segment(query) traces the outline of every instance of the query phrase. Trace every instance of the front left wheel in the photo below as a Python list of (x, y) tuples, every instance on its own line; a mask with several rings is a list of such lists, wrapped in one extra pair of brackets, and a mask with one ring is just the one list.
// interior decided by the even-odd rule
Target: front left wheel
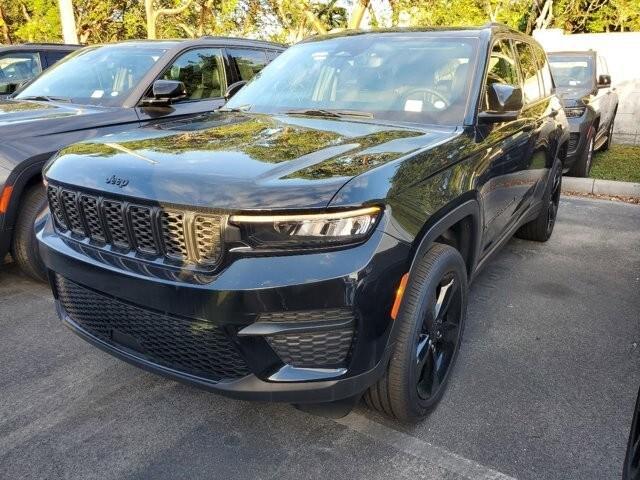
[(35, 233), (34, 224), (37, 218), (46, 208), (47, 203), (45, 189), (41, 184), (37, 184), (28, 189), (21, 200), (14, 233), (12, 240), (11, 252), (14, 260), (22, 271), (32, 278), (39, 281), (45, 281), (45, 268), (40, 256), (37, 244)]
[(409, 279), (396, 322), (398, 330), (388, 369), (383, 377), (366, 392), (365, 399), (369, 406), (403, 421), (417, 421), (426, 417), (437, 405), (443, 395), (457, 356), (462, 337), (466, 314), (468, 290), (466, 268), (463, 258), (455, 248), (441, 244), (435, 244), (417, 263)]

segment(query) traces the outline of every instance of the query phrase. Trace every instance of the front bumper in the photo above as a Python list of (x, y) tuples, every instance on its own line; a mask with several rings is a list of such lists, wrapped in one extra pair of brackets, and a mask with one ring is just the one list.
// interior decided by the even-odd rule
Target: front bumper
[[(409, 245), (385, 234), (381, 225), (365, 243), (351, 248), (326, 252), (284, 256), (239, 258), (206, 283), (170, 280), (118, 267), (112, 263), (101, 261), (100, 255), (88, 255), (89, 247), (57, 235), (49, 219), (38, 233), (42, 257), (49, 271), (58, 314), (65, 324), (87, 341), (115, 356), (150, 371), (236, 398), (297, 403), (315, 403), (339, 400), (361, 393), (383, 374), (393, 343), (393, 323), (389, 316), (395, 290), (402, 274), (408, 269)], [(238, 375), (215, 375), (192, 368), (194, 362), (183, 362), (179, 355), (199, 355), (200, 366), (204, 359), (211, 364), (211, 351), (193, 353), (205, 344), (220, 339), (243, 361)], [(74, 285), (80, 292), (75, 298), (91, 295), (101, 298), (96, 310), (77, 307), (60, 285)], [(324, 321), (323, 312), (351, 312), (353, 321)], [(344, 343), (344, 331), (353, 329), (344, 358), (336, 355), (335, 340)], [(126, 324), (127, 309), (142, 312), (144, 323)], [(107, 329), (96, 329), (95, 319), (117, 319)], [(294, 344), (275, 341), (282, 338), (294, 339)], [(153, 328), (153, 339), (148, 338), (150, 322)], [(116, 312), (107, 317), (106, 310)]]
[(581, 157), (587, 147), (587, 134), (593, 122), (592, 116), (590, 111), (588, 108), (581, 117), (577, 117), (567, 118), (569, 125), (569, 143), (567, 153), (567, 157), (564, 165), (565, 171), (571, 168)]

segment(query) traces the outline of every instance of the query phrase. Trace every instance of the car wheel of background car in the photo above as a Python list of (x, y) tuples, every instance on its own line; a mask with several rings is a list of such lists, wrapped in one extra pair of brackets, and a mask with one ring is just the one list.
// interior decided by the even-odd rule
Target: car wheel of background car
[(588, 177), (591, 167), (593, 157), (594, 149), (595, 133), (596, 131), (594, 126), (591, 126), (587, 134), (586, 143), (586, 147), (571, 169), (569, 173), (570, 176), (583, 177)]
[(533, 220), (523, 225), (516, 234), (518, 238), (535, 241), (546, 242), (550, 237), (553, 231), (557, 214), (561, 191), (562, 175), (562, 163), (557, 158), (550, 173), (550, 179), (544, 196), (542, 202), (543, 207), (537, 217)]
[(601, 146), (600, 151), (604, 151), (608, 150), (612, 142), (614, 125), (615, 116), (617, 111), (617, 108), (615, 113), (614, 111), (614, 117), (611, 122), (607, 132), (607, 138), (604, 144)]
[(436, 407), (443, 395), (458, 353), (463, 331), (467, 305), (467, 276), (464, 260), (456, 248), (436, 243), (416, 264), (404, 294), (400, 311), (396, 321), (398, 330), (394, 348), (387, 371), (383, 377), (366, 392), (365, 399), (369, 406), (404, 421), (415, 421), (423, 418)]
[(639, 390), (632, 422), (632, 425), (627, 448), (623, 469), (623, 480), (640, 480), (640, 392)]
[(12, 242), (11, 252), (14, 259), (17, 264), (22, 271), (34, 279), (41, 281), (45, 281), (45, 268), (40, 257), (37, 244), (34, 227), (35, 220), (43, 211), (46, 207), (46, 195), (44, 187), (39, 183), (26, 191), (21, 201)]

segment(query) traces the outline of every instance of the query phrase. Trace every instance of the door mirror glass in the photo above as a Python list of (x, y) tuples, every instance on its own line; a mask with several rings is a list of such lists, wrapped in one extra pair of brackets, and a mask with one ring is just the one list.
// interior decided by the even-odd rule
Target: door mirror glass
[(234, 83), (228, 87), (224, 94), (225, 101), (226, 100), (228, 100), (236, 94), (236, 93), (248, 82), (243, 80)]
[(607, 88), (611, 86), (611, 76), (606, 74), (600, 74), (598, 78), (598, 85), (597, 83), (598, 88)]
[(523, 106), (523, 95), (521, 87), (497, 83), (487, 86), (487, 110), (478, 115), (482, 123), (495, 123), (516, 120)]
[(153, 83), (152, 90), (152, 97), (144, 99), (143, 104), (147, 105), (162, 106), (168, 105), (175, 101), (182, 99), (186, 97), (186, 89), (183, 82), (170, 80), (157, 80)]

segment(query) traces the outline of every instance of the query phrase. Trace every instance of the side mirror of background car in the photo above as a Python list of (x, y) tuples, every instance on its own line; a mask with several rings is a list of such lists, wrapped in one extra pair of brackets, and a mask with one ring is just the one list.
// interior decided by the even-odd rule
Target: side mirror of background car
[(611, 86), (611, 76), (606, 74), (600, 74), (598, 78), (597, 87), (600, 88), (607, 88)]
[(186, 97), (186, 88), (183, 82), (171, 80), (157, 80), (153, 83), (152, 90), (152, 97), (143, 99), (143, 105), (156, 106), (167, 106), (172, 103), (172, 102)]
[(0, 94), (12, 94), (17, 90), (20, 85), (21, 84), (15, 83), (0, 83)]
[(247, 82), (248, 81), (237, 81), (239, 82), (235, 82), (228, 87), (224, 93), (224, 96), (225, 100), (228, 100), (236, 94)]
[(488, 86), (487, 91), (488, 108), (485, 112), (480, 112), (478, 116), (480, 123), (497, 123), (516, 120), (518, 117), (523, 106), (522, 88), (500, 83), (494, 83)]

